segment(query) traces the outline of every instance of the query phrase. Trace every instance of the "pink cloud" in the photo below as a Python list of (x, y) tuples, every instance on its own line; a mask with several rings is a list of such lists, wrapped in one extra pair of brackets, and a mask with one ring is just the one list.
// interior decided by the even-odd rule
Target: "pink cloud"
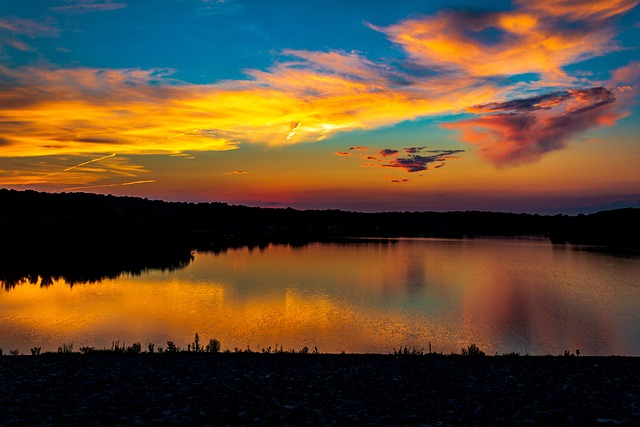
[(612, 125), (625, 114), (614, 109), (615, 95), (610, 91), (601, 87), (588, 89), (560, 91), (535, 97), (477, 106), (472, 109), (477, 113), (494, 113), (445, 125), (443, 127), (461, 132), (461, 138), (464, 142), (478, 146), (479, 155), (498, 166), (513, 165), (535, 162), (547, 153), (565, 148), (570, 138), (594, 126)]
[(60, 12), (70, 14), (79, 14), (110, 11), (126, 8), (128, 4), (119, 2), (114, 2), (111, 0), (66, 0), (67, 5), (63, 6), (52, 7), (51, 10), (56, 12)]

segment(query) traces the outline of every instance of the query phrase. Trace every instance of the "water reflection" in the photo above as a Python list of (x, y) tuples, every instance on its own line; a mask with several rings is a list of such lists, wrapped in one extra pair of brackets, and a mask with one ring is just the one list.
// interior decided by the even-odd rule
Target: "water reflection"
[(32, 259), (17, 264), (12, 262), (7, 264), (0, 262), (0, 287), (8, 291), (22, 284), (38, 285), (45, 288), (63, 280), (70, 287), (79, 284), (95, 283), (110, 279), (116, 279), (123, 275), (138, 276), (151, 270), (171, 271), (184, 268), (191, 263), (194, 257), (191, 251), (184, 250), (180, 251), (163, 253), (162, 255), (141, 253), (135, 256), (119, 257), (92, 256), (85, 253), (80, 257), (70, 254), (57, 254), (56, 259)]
[(197, 253), (193, 262), (183, 269), (143, 272), (139, 275), (126, 275), (92, 284), (69, 287), (65, 276), (50, 278), (55, 285), (45, 289), (25, 284), (0, 295), (0, 347), (27, 349), (35, 345), (51, 350), (65, 342), (73, 342), (78, 347), (86, 345), (110, 347), (111, 340), (153, 342), (161, 346), (169, 340), (186, 347), (197, 331), (203, 341), (218, 337), (224, 348), (300, 348), (305, 345), (326, 352), (387, 352), (404, 345), (427, 349), (430, 341), (434, 351), (455, 352), (473, 342), (489, 354), (515, 351), (532, 354), (557, 354), (578, 349), (584, 354), (640, 354), (640, 317), (636, 309), (640, 300), (640, 259), (573, 250), (571, 246), (554, 246), (545, 241), (408, 239), (393, 242), (369, 241), (365, 244), (270, 245), (260, 248), (235, 248), (217, 252)]

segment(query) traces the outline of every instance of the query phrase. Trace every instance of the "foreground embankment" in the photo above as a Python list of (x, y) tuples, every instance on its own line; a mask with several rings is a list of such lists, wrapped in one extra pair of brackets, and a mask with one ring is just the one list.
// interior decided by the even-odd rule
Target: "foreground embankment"
[(620, 357), (539, 357), (517, 356), (475, 357), (428, 355), (423, 356), (295, 354), (199, 354), (193, 353), (128, 355), (106, 354), (57, 354), (38, 356), (0, 356), (0, 425), (354, 425), (640, 425), (640, 358)]

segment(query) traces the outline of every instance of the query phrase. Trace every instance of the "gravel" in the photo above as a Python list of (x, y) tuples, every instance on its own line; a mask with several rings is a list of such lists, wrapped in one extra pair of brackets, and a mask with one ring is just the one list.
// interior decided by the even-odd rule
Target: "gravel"
[(640, 357), (497, 356), (493, 357), (299, 354), (217, 354), (191, 353), (130, 355), (126, 354), (97, 353), (93, 354), (47, 354), (39, 356), (0, 356), (0, 424), (8, 426), (39, 425), (210, 425), (214, 426), (237, 425), (323, 425), (549, 425), (611, 426), (640, 425)]

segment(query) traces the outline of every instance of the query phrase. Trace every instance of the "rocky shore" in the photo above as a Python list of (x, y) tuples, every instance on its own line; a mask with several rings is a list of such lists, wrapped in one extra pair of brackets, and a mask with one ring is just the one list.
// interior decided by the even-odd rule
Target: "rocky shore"
[(223, 354), (187, 353), (138, 355), (98, 353), (94, 354), (55, 354), (36, 356), (0, 356), (0, 424), (8, 426), (37, 425), (292, 425), (581, 425), (640, 425), (640, 358), (622, 357), (561, 357), (499, 356), (493, 357), (296, 354)]

